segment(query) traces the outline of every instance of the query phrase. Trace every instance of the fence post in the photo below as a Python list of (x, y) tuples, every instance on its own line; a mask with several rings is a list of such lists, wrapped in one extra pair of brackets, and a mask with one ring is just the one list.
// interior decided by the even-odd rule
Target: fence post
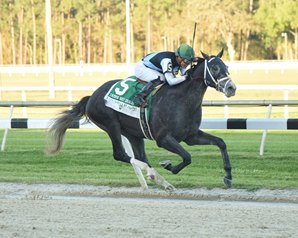
[[(228, 105), (224, 105), (224, 118), (229, 118), (229, 109)], [(228, 99), (224, 94), (224, 101), (226, 102)]]
[[(26, 118), (27, 116), (27, 107), (22, 107), (23, 117)], [(22, 90), (22, 101), (25, 102), (26, 102), (26, 91), (24, 90)]]
[[(4, 151), (7, 138), (9, 127), (5, 128), (5, 129), (2, 141), (1, 147), (1, 151)], [(10, 119), (12, 118), (13, 112), (13, 105), (10, 106), (10, 111), (8, 117)]]
[[(289, 115), (288, 109), (288, 105), (285, 105), (284, 108), (284, 118), (288, 118), (289, 117), (288, 113)], [(288, 90), (284, 90), (284, 100), (288, 100), (289, 91)]]
[(69, 82), (67, 94), (68, 96), (68, 101), (72, 101), (73, 100), (72, 93), (71, 85)]
[[(262, 155), (264, 154), (264, 150), (265, 142), (267, 134), (267, 130), (266, 128), (263, 132), (262, 138), (261, 142), (259, 155), (263, 156)], [(271, 117), (272, 105), (273, 104), (269, 104), (266, 118), (269, 119)]]

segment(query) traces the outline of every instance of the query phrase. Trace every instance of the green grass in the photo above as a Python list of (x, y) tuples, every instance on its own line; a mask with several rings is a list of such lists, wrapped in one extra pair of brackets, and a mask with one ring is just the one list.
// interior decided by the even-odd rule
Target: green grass
[[(64, 147), (58, 156), (45, 156), (44, 151), (46, 140), (46, 133), (41, 130), (17, 129), (10, 129), (5, 151), (0, 153), (0, 182), (48, 183), (67, 183), (101, 185), (120, 186), (140, 186), (131, 166), (114, 160), (112, 156), (112, 152), (110, 140), (105, 133), (92, 130), (69, 130), (66, 135)], [(258, 155), (262, 131), (234, 131), (211, 131), (209, 132), (224, 139), (227, 144), (233, 169), (233, 187), (252, 190), (262, 188), (275, 189), (298, 188), (298, 131), (268, 131), (264, 157)], [(176, 164), (181, 161), (180, 157), (158, 147), (151, 141), (146, 141), (146, 152), (151, 163), (164, 177), (176, 187), (181, 188), (194, 188), (205, 187), (209, 188), (224, 187), (222, 180), (225, 174), (219, 149), (213, 146), (191, 146), (183, 145), (192, 156), (192, 164), (176, 175), (171, 174), (167, 171), (159, 167), (158, 163), (163, 160), (170, 159)], [(4, 130), (0, 130), (0, 138), (3, 137)], [(149, 186), (155, 186), (150, 181)]]

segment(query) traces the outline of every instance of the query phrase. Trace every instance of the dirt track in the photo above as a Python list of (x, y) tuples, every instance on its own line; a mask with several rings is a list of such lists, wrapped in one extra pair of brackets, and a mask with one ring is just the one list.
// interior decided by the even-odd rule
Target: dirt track
[(266, 190), (255, 192), (247, 192), (239, 190), (223, 190), (219, 189), (211, 190), (200, 189), (196, 190), (182, 190), (170, 195), (158, 190), (151, 189), (145, 193), (137, 188), (118, 188), (72, 185), (33, 185), (0, 183), (0, 237), (147, 237), (238, 237), (298, 237), (298, 191), (276, 191)]

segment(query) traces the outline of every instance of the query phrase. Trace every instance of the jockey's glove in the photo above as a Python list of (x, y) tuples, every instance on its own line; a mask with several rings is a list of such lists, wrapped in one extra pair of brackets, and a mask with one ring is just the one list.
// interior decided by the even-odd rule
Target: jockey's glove
[(201, 57), (195, 57), (193, 60), (193, 62), (199, 62), (200, 58)]

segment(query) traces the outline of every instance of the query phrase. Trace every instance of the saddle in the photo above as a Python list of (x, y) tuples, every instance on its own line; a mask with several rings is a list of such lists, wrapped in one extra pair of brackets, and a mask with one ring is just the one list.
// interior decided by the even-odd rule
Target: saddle
[(112, 86), (104, 98), (106, 106), (111, 108), (114, 110), (132, 117), (139, 119), (142, 130), (145, 137), (149, 139), (153, 139), (149, 126), (149, 121), (151, 109), (151, 104), (153, 95), (165, 84), (160, 84), (156, 87), (153, 90), (146, 98), (147, 106), (145, 107), (139, 107), (134, 104), (133, 100), (137, 94), (141, 91), (147, 82), (141, 80), (136, 78), (135, 76), (131, 76), (116, 83)]
[[(133, 100), (136, 106), (145, 107), (149, 106), (148, 105), (148, 100), (150, 95), (151, 97), (157, 93), (158, 91), (165, 83), (159, 80), (159, 78), (156, 79), (150, 82), (147, 82), (137, 78), (137, 82), (143, 85), (145, 85), (144, 86), (140, 92), (136, 94), (135, 98)], [(139, 98), (140, 99), (141, 96), (142, 100), (137, 100), (135, 100)], [(140, 103), (140, 101), (143, 101), (143, 103)]]

